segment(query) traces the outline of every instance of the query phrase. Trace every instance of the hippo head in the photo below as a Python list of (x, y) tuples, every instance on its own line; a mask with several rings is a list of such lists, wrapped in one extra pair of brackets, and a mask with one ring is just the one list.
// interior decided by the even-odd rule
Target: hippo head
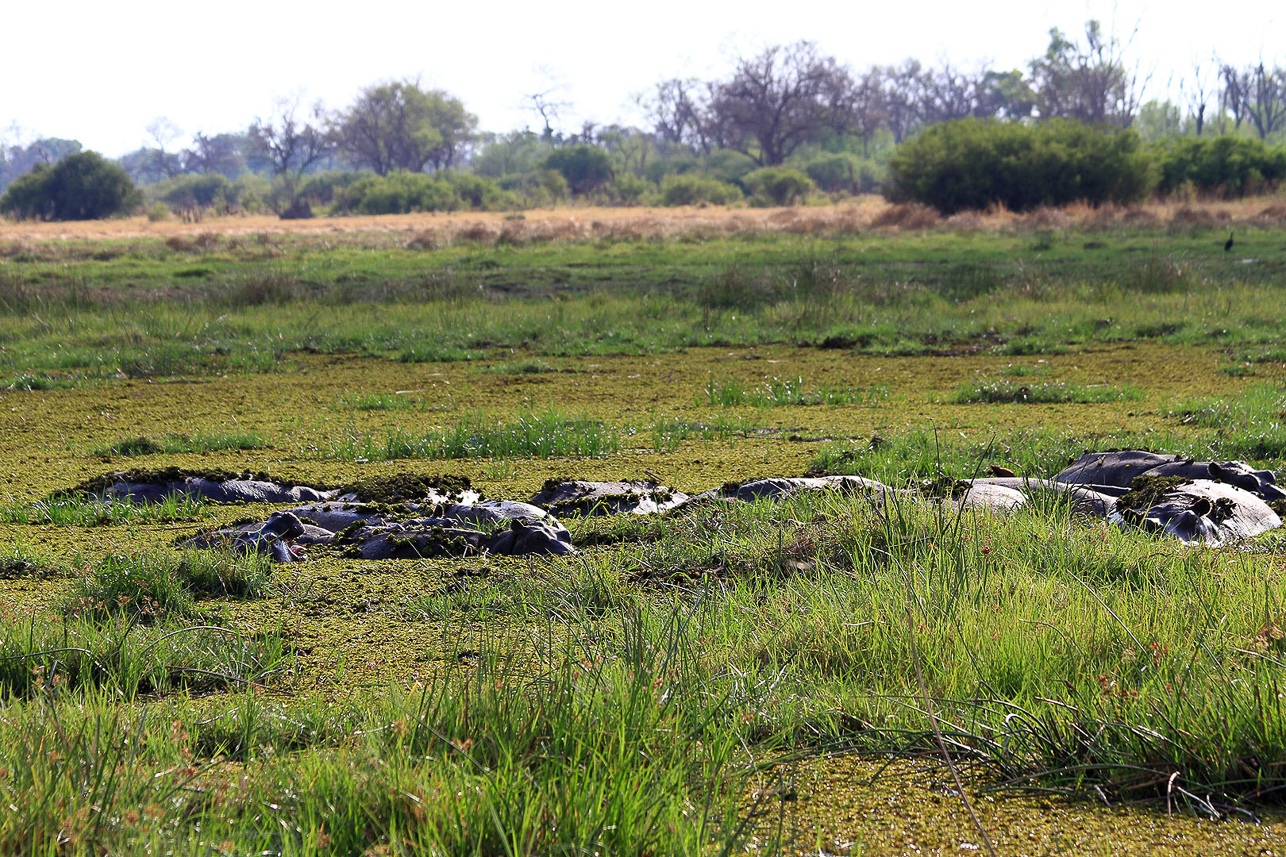
[(1224, 541), (1216, 520), (1211, 515), (1216, 511), (1215, 504), (1205, 497), (1195, 498), (1180, 497), (1172, 499), (1165, 499), (1146, 510), (1121, 509), (1122, 519), (1149, 533), (1169, 535), (1185, 542), (1207, 542), (1217, 544)]
[(1211, 462), (1208, 466), (1209, 475), (1212, 480), (1227, 483), (1257, 495), (1268, 501), (1286, 499), (1286, 492), (1277, 486), (1275, 475), (1269, 470), (1254, 470), (1242, 462), (1234, 461), (1221, 463)]

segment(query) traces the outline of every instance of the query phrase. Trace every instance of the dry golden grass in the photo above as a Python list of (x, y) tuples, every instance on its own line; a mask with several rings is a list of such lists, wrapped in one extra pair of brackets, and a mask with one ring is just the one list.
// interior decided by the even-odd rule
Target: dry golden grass
[(212, 217), (195, 224), (176, 221), (150, 222), (144, 217), (65, 223), (14, 222), (0, 219), (0, 240), (15, 245), (43, 241), (146, 238), (161, 238), (177, 249), (206, 248), (221, 237), (288, 235), (333, 236), (383, 234), (412, 248), (427, 250), (458, 243), (522, 244), (593, 239), (624, 240), (657, 240), (782, 232), (812, 235), (850, 234), (870, 230), (1026, 231), (1076, 228), (1100, 230), (1126, 226), (1143, 227), (1171, 223), (1196, 226), (1244, 222), (1275, 226), (1286, 223), (1286, 204), (1280, 196), (1228, 201), (1167, 201), (1127, 207), (1110, 205), (1096, 208), (1082, 203), (1017, 213), (996, 206), (984, 212), (968, 211), (944, 219), (931, 208), (916, 204), (890, 204), (878, 196), (863, 196), (838, 204), (784, 208), (702, 206), (656, 208), (563, 207), (514, 213), (496, 212), (424, 213), (285, 221), (271, 215)]

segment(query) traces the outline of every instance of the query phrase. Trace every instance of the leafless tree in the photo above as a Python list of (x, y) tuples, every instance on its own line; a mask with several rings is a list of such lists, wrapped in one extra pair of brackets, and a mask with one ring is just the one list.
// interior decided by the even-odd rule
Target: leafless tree
[(292, 216), (311, 216), (311, 211), (303, 213), (306, 204), (301, 203), (298, 193), (303, 174), (312, 166), (333, 153), (337, 144), (327, 129), (329, 119), (320, 101), (308, 109), (301, 109), (298, 99), (279, 101), (274, 113), (266, 120), (257, 117), (248, 131), (252, 149), (280, 183), (285, 196), (284, 205), (277, 213)]
[(1206, 121), (1206, 110), (1212, 94), (1212, 83), (1210, 79), (1211, 67), (1201, 60), (1193, 60), (1191, 76), (1180, 81), (1180, 94), (1195, 122), (1195, 132), (1198, 137), (1202, 136)]
[(706, 116), (706, 107), (701, 84), (694, 79), (673, 78), (657, 84), (655, 94), (643, 103), (657, 135), (662, 142), (689, 146), (707, 152), (709, 148), (708, 136), (705, 132)]
[(812, 42), (802, 41), (790, 45), (769, 47), (754, 57), (739, 59), (733, 78), (713, 86), (709, 105), (710, 123), (717, 129), (711, 136), (721, 137), (725, 146), (745, 152), (762, 165), (778, 165), (820, 130), (834, 125), (853, 84), (849, 72), (832, 57), (821, 57)]
[(925, 72), (921, 78), (920, 89), (922, 97), (921, 113), (927, 123), (985, 115), (986, 87), (989, 72), (985, 65), (973, 72), (963, 71), (944, 59), (939, 67)]
[(184, 171), (181, 159), (177, 153), (168, 151), (169, 145), (183, 135), (181, 128), (169, 118), (162, 116), (153, 119), (145, 129), (155, 145), (151, 152), (153, 170), (159, 176), (170, 179)]
[(925, 73), (919, 61), (914, 59), (908, 59), (900, 66), (890, 66), (883, 70), (881, 91), (882, 111), (885, 124), (893, 135), (895, 143), (899, 143), (920, 126), (924, 119), (923, 110), (925, 99)]
[(1056, 28), (1050, 31), (1051, 41), (1045, 55), (1031, 62), (1030, 68), (1041, 116), (1071, 118), (1090, 123), (1108, 123), (1129, 126), (1140, 102), (1144, 81), (1140, 81), (1137, 70), (1127, 67), (1124, 57), (1125, 45), (1113, 34), (1105, 34), (1099, 22), (1092, 20), (1085, 25), (1085, 43), (1072, 42)]
[(1239, 130), (1243, 121), (1247, 118), (1250, 85), (1250, 71), (1238, 69), (1230, 64), (1222, 64), (1220, 70), (1220, 76), (1222, 84), (1220, 95), (1220, 113), (1231, 113), (1234, 123), (1234, 129)]
[(1264, 139), (1286, 126), (1286, 69), (1276, 68), (1267, 68), (1261, 60), (1258, 65), (1249, 70), (1249, 86), (1247, 92), (1247, 100), (1246, 112), (1260, 138)]

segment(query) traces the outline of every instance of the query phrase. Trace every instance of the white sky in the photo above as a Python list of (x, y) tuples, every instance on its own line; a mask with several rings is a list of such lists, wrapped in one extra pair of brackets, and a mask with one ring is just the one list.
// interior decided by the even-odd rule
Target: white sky
[(1259, 58), (1286, 64), (1286, 4), (1261, 0), (1198, 4), (1189, 0), (999, 0), (995, 2), (794, 2), (754, 0), (712, 3), (695, 0), (532, 2), (481, 0), (471, 4), (372, 0), (363, 3), (136, 0), (66, 0), (57, 4), (11, 1), (0, 15), (0, 133), (13, 122), (29, 135), (78, 138), (85, 146), (115, 157), (148, 142), (146, 128), (156, 117), (165, 116), (186, 133), (241, 130), (256, 116), (268, 116), (276, 100), (300, 93), (331, 108), (344, 107), (367, 84), (407, 76), (460, 97), (487, 131), (539, 126), (524, 96), (561, 82), (565, 131), (579, 130), (580, 120), (641, 122), (630, 98), (673, 76), (717, 77), (728, 73), (737, 54), (751, 55), (767, 44), (809, 39), (856, 70), (915, 57), (929, 65), (944, 57), (967, 68), (984, 59), (1001, 68), (1020, 67), (1045, 50), (1052, 25), (1079, 36), (1087, 18), (1097, 18), (1126, 36), (1138, 26), (1128, 57), (1153, 74), (1152, 93), (1162, 94), (1168, 79), (1188, 73), (1193, 59), (1218, 55), (1241, 65)]

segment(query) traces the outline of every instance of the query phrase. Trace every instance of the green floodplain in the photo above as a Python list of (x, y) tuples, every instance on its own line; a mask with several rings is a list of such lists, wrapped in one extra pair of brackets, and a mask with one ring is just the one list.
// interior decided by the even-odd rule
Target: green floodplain
[(1224, 252), (1225, 225), (1141, 222), (1092, 227), (791, 234), (425, 246), (388, 233), (0, 244), (0, 800), (0, 852), (27, 854), (761, 854), (1286, 854), (1286, 532), (1223, 548), (1184, 547), (1041, 504), (1006, 517), (954, 514), (931, 502), (879, 510), (863, 497), (825, 496), (625, 518), (564, 518), (579, 552), (555, 558), (477, 556), (365, 562), (315, 547), (306, 563), (286, 564), (177, 548), (183, 537), (269, 511), (186, 502), (134, 508), (67, 492), (90, 479), (134, 468), (265, 473), (278, 480), (330, 487), (378, 477), (466, 477), (489, 498), (527, 499), (551, 478), (650, 479), (688, 493), (761, 476), (851, 472), (895, 484), (931, 485), (998, 466), (1048, 476), (1086, 450), (1139, 447), (1282, 469), (1286, 448), (1286, 234), (1275, 224), (1236, 223), (1236, 252)]

